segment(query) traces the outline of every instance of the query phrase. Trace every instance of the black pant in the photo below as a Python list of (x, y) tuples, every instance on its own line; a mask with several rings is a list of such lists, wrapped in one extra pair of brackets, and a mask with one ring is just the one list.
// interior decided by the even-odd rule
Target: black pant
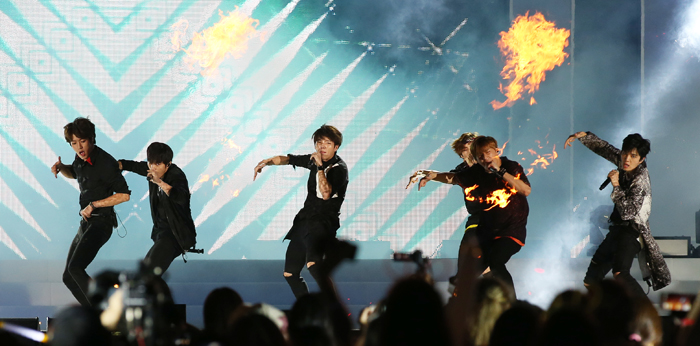
[[(311, 274), (319, 285), (324, 284), (328, 284), (332, 287), (332, 282), (329, 277), (320, 275), (320, 266), (324, 258), (324, 246), (332, 237), (327, 234), (326, 228), (322, 223), (311, 220), (301, 220), (289, 236), (290, 240), (286, 254), (284, 271), (292, 276), (284, 276), (296, 298), (309, 293), (308, 287), (304, 279), (300, 274), (305, 265), (311, 261), (315, 264), (308, 268)], [(325, 283), (320, 281), (325, 279)]]
[[(477, 231), (478, 225), (478, 220), (474, 217), (475, 221), (472, 221), (473, 218), (470, 216), (465, 226), (465, 231), (459, 246), (457, 264), (457, 272), (459, 273), (462, 260), (463, 262), (462, 255), (463, 250), (464, 252), (464, 248), (473, 238), (475, 242), (475, 235)], [(450, 282), (454, 284), (454, 280), (456, 279), (456, 275), (450, 278)]]
[(510, 258), (521, 249), (521, 246), (512, 239), (508, 237), (504, 237), (496, 239), (483, 237), (479, 237), (479, 246), (482, 252), (478, 267), (479, 272), (483, 272), (486, 268), (489, 268), (493, 276), (501, 280), (512, 289), (515, 295), (515, 290), (512, 277), (508, 271), (506, 265)]
[(144, 259), (144, 264), (157, 275), (163, 275), (175, 258), (182, 254), (181, 248), (176, 239), (170, 230), (163, 230), (158, 233), (155, 238), (154, 243)]
[(93, 261), (99, 250), (111, 237), (113, 224), (111, 216), (93, 216), (86, 221), (81, 220), (78, 232), (71, 245), (68, 254), (65, 269), (63, 275), (63, 282), (82, 306), (91, 306), (88, 294), (88, 290), (90, 277), (85, 270), (89, 264)]
[(645, 292), (634, 278), (631, 276), (630, 271), (635, 255), (641, 250), (641, 246), (638, 240), (638, 233), (629, 227), (611, 226), (610, 231), (602, 242), (593, 256), (585, 277), (584, 282), (589, 285), (602, 281), (609, 271), (612, 269), (614, 273), (618, 273), (615, 278), (626, 286), (631, 294), (645, 296)]

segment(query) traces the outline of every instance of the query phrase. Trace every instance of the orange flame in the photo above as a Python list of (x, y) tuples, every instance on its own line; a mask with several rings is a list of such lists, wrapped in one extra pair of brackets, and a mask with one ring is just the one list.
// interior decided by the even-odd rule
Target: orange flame
[(202, 68), (201, 75), (206, 76), (212, 75), (228, 54), (235, 59), (241, 58), (248, 48), (247, 44), (250, 39), (261, 34), (256, 29), (259, 24), (259, 21), (246, 16), (237, 9), (225, 15), (219, 9), (220, 21), (200, 33), (195, 33), (189, 48), (185, 49), (180, 48), (188, 24), (186, 20), (182, 20), (172, 26), (173, 33), (171, 39), (175, 51), (183, 50), (187, 55), (186, 61), (192, 65), (196, 63)]
[[(484, 210), (487, 211), (497, 206), (501, 208), (505, 208), (510, 202), (510, 196), (514, 195), (518, 191), (511, 187), (507, 187), (503, 189), (496, 190), (491, 193), (484, 198), (478, 197), (471, 195), (471, 191), (477, 188), (480, 185), (473, 185), (473, 186), (465, 188), (465, 199), (468, 201), (477, 201), (483, 203), (491, 204), (491, 207)], [(521, 175), (517, 174), (519, 175), (514, 178), (519, 179)]]
[(239, 153), (242, 153), (242, 148), (233, 141), (233, 139), (228, 139), (224, 138), (221, 142), (225, 145), (229, 145), (227, 146), (232, 149), (236, 149)]
[(484, 210), (487, 211), (497, 206), (501, 208), (505, 208), (510, 202), (510, 196), (511, 196), (518, 192), (513, 188), (505, 188), (494, 191), (486, 197), (486, 203), (492, 204), (492, 206)]
[(498, 154), (497, 154), (498, 156), (502, 155), (505, 149), (508, 142), (509, 141), (506, 141), (501, 148), (497, 148)]
[[(510, 84), (504, 88), (502, 84), (500, 90), (507, 98), (503, 103), (495, 100), (490, 103), (495, 110), (508, 106), (512, 106), (517, 100), (522, 98), (523, 91), (532, 94), (539, 89), (539, 85), (545, 78), (545, 71), (551, 71), (555, 66), (560, 66), (569, 55), (563, 49), (568, 46), (569, 29), (556, 28), (554, 22), (547, 21), (541, 13), (537, 11), (532, 17), (527, 14), (516, 17), (509, 31), (500, 33), (501, 38), (497, 44), (506, 60), (505, 66), (500, 74), (504, 80), (510, 80)], [(532, 97), (530, 104), (536, 103)]]
[(476, 197), (472, 196), (470, 193), (480, 185), (473, 185), (473, 186), (465, 188), (465, 199), (468, 201), (475, 201), (476, 199)]
[[(532, 149), (528, 149), (531, 155), (534, 155), (538, 157), (529, 165), (537, 168), (538, 164), (540, 168), (545, 169), (551, 164), (552, 164), (555, 159), (558, 158), (558, 154), (556, 151), (556, 145), (554, 145), (551, 154), (547, 154), (541, 155), (537, 154), (537, 152)], [(534, 168), (529, 168), (526, 175), (530, 175), (534, 172)], [(538, 145), (539, 147), (539, 142)]]

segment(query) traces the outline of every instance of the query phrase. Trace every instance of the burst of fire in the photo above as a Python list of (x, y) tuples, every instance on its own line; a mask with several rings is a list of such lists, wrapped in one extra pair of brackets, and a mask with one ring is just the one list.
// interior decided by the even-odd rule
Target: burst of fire
[[(469, 201), (476, 201), (484, 203), (491, 204), (491, 207), (484, 210), (487, 211), (497, 206), (501, 208), (505, 208), (510, 202), (510, 197), (518, 192), (517, 190), (509, 186), (503, 189), (496, 190), (489, 194), (484, 198), (478, 197), (471, 195), (471, 191), (475, 190), (479, 185), (473, 185), (473, 186), (465, 188), (465, 199)], [(520, 174), (516, 175), (516, 179), (520, 179)]]
[(220, 21), (199, 33), (194, 33), (189, 49), (180, 48), (189, 22), (184, 19), (171, 26), (172, 33), (171, 40), (176, 51), (183, 50), (187, 55), (186, 61), (192, 65), (197, 64), (202, 68), (201, 75), (210, 77), (229, 54), (235, 59), (241, 58), (248, 48), (247, 43), (253, 37), (262, 35), (256, 29), (260, 22), (245, 15), (237, 9), (225, 15), (219, 9)]
[(230, 148), (232, 149), (236, 149), (239, 153), (242, 153), (242, 148), (233, 141), (233, 139), (226, 139), (226, 138), (221, 141)]
[(499, 156), (502, 155), (507, 145), (508, 141), (506, 141), (503, 145), (502, 147), (497, 149), (498, 150), (498, 154)]
[(542, 169), (546, 169), (549, 165), (553, 163), (554, 160), (558, 157), (558, 153), (556, 151), (556, 145), (554, 145), (551, 154), (547, 154), (541, 155), (537, 154), (534, 150), (530, 149), (530, 153), (537, 156), (537, 158), (529, 165), (531, 166), (535, 166), (535, 167), (539, 165)]
[(510, 196), (511, 196), (518, 192), (513, 188), (505, 188), (494, 191), (486, 197), (486, 203), (492, 204), (492, 206), (484, 210), (487, 211), (497, 206), (501, 208), (505, 208), (510, 202)]
[[(541, 13), (537, 12), (531, 17), (527, 11), (526, 15), (517, 16), (508, 32), (500, 32), (501, 39), (497, 43), (506, 62), (501, 74), (504, 80), (510, 80), (510, 84), (506, 86), (501, 85), (500, 90), (507, 98), (503, 103), (495, 100), (490, 103), (495, 110), (507, 106), (509, 107), (522, 97), (523, 91), (532, 94), (539, 89), (539, 85), (545, 78), (545, 72), (550, 71), (556, 67), (561, 65), (568, 56), (564, 49), (569, 44), (568, 39), (571, 31), (563, 28), (556, 28), (554, 22), (547, 21)], [(536, 103), (532, 96), (529, 104)]]

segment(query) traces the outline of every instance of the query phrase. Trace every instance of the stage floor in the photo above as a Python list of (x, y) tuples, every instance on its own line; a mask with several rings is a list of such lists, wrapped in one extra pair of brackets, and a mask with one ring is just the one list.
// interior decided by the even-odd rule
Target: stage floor
[[(166, 279), (172, 291), (176, 304), (186, 304), (188, 322), (198, 327), (203, 327), (202, 304), (207, 294), (215, 288), (225, 286), (233, 288), (249, 303), (265, 302), (282, 309), (289, 309), (294, 302), (294, 298), (283, 276), (283, 260), (189, 260), (186, 264), (178, 258), (166, 273)], [(0, 318), (37, 317), (44, 321), (64, 306), (76, 303), (74, 299), (61, 280), (64, 263), (60, 261), (13, 261), (0, 261)], [(567, 289), (584, 289), (582, 282), (590, 257), (573, 259), (536, 259), (514, 258), (507, 265), (514, 279), (518, 298), (546, 308), (556, 294)], [(356, 260), (343, 263), (334, 276), (340, 295), (354, 318), (363, 307), (374, 304), (383, 297), (396, 279), (414, 272), (418, 268), (414, 263), (396, 262), (389, 260)], [(673, 280), (670, 286), (659, 291), (648, 293), (652, 302), (658, 303), (662, 293), (685, 293), (696, 294), (700, 288), (700, 259), (690, 258), (666, 258)], [(438, 259), (433, 261), (431, 267), (438, 291), (447, 299), (447, 279), (455, 273), (456, 259)], [(135, 271), (138, 264), (134, 261), (96, 261), (87, 269), (92, 276), (106, 269), (121, 271)], [(311, 291), (318, 289), (310, 275), (305, 269), (302, 274), (307, 280)], [(641, 278), (636, 261), (631, 275)], [(647, 288), (646, 283), (640, 281), (641, 286)]]

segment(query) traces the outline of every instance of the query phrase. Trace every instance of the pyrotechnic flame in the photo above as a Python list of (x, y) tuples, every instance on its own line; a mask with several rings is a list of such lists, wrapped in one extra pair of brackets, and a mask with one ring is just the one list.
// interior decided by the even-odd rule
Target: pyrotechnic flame
[(171, 40), (176, 51), (182, 49), (187, 55), (186, 61), (191, 65), (198, 64), (202, 69), (201, 74), (206, 77), (213, 74), (229, 54), (235, 59), (241, 58), (248, 48), (247, 43), (253, 37), (262, 35), (256, 29), (260, 21), (248, 17), (236, 9), (236, 10), (225, 15), (219, 10), (221, 18), (219, 22), (199, 33), (195, 33), (188, 49), (181, 48), (181, 43), (188, 25), (186, 20), (182, 20), (170, 27), (173, 32)]
[(513, 188), (508, 188), (500, 189), (492, 192), (491, 194), (487, 195), (485, 202), (492, 205), (492, 206), (484, 210), (487, 211), (497, 206), (501, 208), (505, 208), (510, 202), (510, 196), (511, 196), (518, 192)]
[[(554, 22), (547, 21), (541, 13), (537, 12), (532, 17), (528, 12), (523, 16), (517, 16), (508, 32), (501, 32), (498, 45), (506, 62), (501, 74), (504, 80), (510, 80), (510, 84), (505, 87), (500, 87), (502, 93), (508, 98), (503, 103), (495, 100), (490, 103), (494, 109), (509, 107), (522, 97), (523, 91), (532, 94), (539, 89), (539, 85), (545, 78), (545, 71), (550, 71), (555, 67), (561, 65), (568, 55), (563, 49), (568, 46), (569, 30), (562, 28), (556, 28)], [(536, 102), (531, 98), (530, 105)]]
[(497, 155), (500, 156), (502, 155), (505, 150), (506, 146), (508, 142), (509, 141), (506, 141), (501, 148), (497, 148)]
[(465, 195), (466, 200), (471, 201), (475, 201), (476, 199), (476, 197), (472, 196), (470, 193), (480, 185), (473, 185), (473, 186), (465, 188)]
[(532, 155), (536, 155), (538, 157), (529, 165), (531, 166), (535, 166), (535, 167), (539, 165), (542, 169), (546, 169), (558, 156), (558, 154), (556, 151), (556, 145), (554, 145), (551, 154), (547, 154), (541, 155), (537, 154), (534, 150), (530, 149), (529, 150)]
[[(480, 185), (473, 185), (473, 186), (465, 188), (465, 199), (468, 201), (477, 201), (483, 203), (491, 204), (491, 207), (484, 210), (487, 211), (497, 206), (501, 208), (505, 208), (510, 202), (510, 196), (514, 195), (518, 191), (512, 187), (508, 187), (494, 191), (488, 195), (484, 198), (478, 197), (471, 195), (471, 191), (477, 188)], [(519, 179), (520, 175), (515, 178)]]
[(233, 139), (228, 139), (224, 138), (222, 141), (222, 143), (232, 149), (236, 149), (239, 153), (242, 153), (242, 148), (233, 141)]

